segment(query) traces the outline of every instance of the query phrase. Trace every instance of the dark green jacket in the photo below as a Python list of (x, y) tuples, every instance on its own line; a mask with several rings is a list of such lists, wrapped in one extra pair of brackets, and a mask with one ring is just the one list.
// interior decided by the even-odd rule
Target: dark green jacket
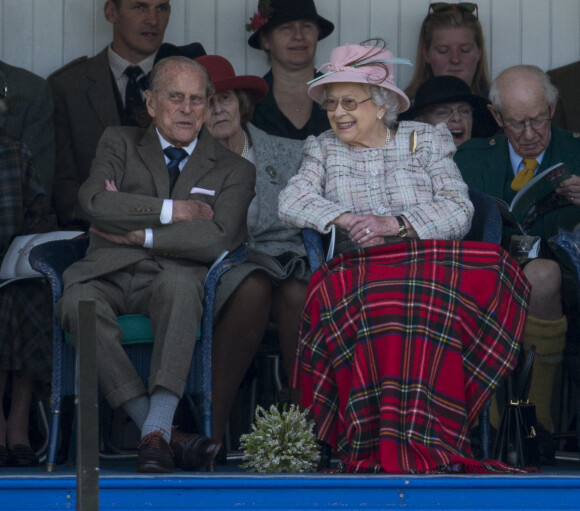
[[(472, 139), (462, 144), (458, 149), (455, 155), (455, 160), (468, 186), (479, 189), (492, 196), (501, 198), (509, 204), (517, 193), (510, 188), (510, 184), (514, 176), (510, 161), (507, 137), (503, 134), (487, 139)], [(557, 163), (562, 162), (568, 167), (573, 174), (580, 175), (580, 135), (552, 126), (552, 134), (550, 143), (545, 153), (541, 164), (536, 171), (536, 174)], [(535, 223), (527, 234), (548, 238), (563, 230), (572, 230), (576, 224), (580, 222), (580, 207), (570, 205), (555, 210), (549, 213)]]

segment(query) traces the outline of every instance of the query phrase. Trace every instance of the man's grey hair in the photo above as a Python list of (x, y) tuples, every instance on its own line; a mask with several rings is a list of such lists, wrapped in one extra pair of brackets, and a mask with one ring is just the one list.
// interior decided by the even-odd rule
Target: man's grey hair
[(158, 61), (151, 72), (149, 87), (150, 91), (154, 94), (158, 93), (161, 72), (167, 65), (176, 64), (186, 65), (201, 71), (205, 79), (206, 87), (206, 96), (208, 99), (213, 95), (215, 90), (211, 81), (210, 76), (206, 68), (197, 62), (185, 56), (170, 56)]
[(499, 74), (492, 82), (489, 93), (489, 99), (494, 108), (498, 111), (502, 111), (501, 92), (501, 86), (509, 83), (503, 80), (506, 74), (517, 72), (527, 73), (530, 78), (535, 79), (540, 83), (544, 90), (547, 101), (550, 108), (554, 107), (557, 99), (558, 93), (557, 89), (550, 81), (549, 77), (542, 69), (537, 66), (531, 65), (517, 65), (506, 69)]

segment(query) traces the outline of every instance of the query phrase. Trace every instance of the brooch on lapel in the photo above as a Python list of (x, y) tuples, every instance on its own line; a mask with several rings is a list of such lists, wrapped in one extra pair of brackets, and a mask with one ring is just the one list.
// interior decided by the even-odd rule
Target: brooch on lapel
[(417, 141), (417, 133), (414, 129), (410, 136), (409, 143), (409, 150), (412, 155), (416, 151)]
[(276, 170), (273, 166), (269, 165), (268, 165), (265, 170), (265, 171), (270, 178), (273, 179), (276, 177)]

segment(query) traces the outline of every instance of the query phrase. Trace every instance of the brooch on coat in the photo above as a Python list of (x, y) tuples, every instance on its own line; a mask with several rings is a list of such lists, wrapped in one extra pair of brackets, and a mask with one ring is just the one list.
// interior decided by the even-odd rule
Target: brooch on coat
[(265, 171), (271, 179), (274, 179), (276, 176), (276, 170), (273, 166), (269, 165), (265, 168)]
[(414, 129), (410, 135), (409, 144), (409, 150), (412, 155), (416, 151), (417, 141), (417, 133)]

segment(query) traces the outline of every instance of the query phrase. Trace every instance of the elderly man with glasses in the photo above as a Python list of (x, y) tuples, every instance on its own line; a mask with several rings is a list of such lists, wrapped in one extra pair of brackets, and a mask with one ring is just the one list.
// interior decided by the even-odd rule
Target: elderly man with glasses
[[(557, 100), (557, 91), (543, 71), (535, 66), (520, 65), (506, 69), (493, 81), (489, 96), (491, 103), (488, 107), (504, 134), (487, 139), (471, 139), (458, 148), (455, 159), (467, 184), (510, 203), (516, 194), (533, 176), (559, 162), (563, 162), (574, 175), (557, 191), (567, 197), (572, 204), (551, 211), (537, 220), (526, 234), (546, 239), (562, 230), (572, 230), (580, 220), (580, 185), (580, 139), (578, 135), (555, 127), (551, 122)], [(567, 281), (553, 255), (541, 252), (541, 257), (527, 261), (523, 269), (532, 287), (528, 318), (523, 341), (524, 350), (536, 345), (536, 356), (529, 398), (536, 404), (538, 421), (550, 432), (552, 391), (556, 366), (565, 351), (576, 352), (580, 331), (575, 321), (577, 304), (570, 307), (567, 290)], [(504, 237), (508, 243), (511, 236), (516, 232), (504, 226)], [(572, 298), (576, 293), (568, 293)]]

